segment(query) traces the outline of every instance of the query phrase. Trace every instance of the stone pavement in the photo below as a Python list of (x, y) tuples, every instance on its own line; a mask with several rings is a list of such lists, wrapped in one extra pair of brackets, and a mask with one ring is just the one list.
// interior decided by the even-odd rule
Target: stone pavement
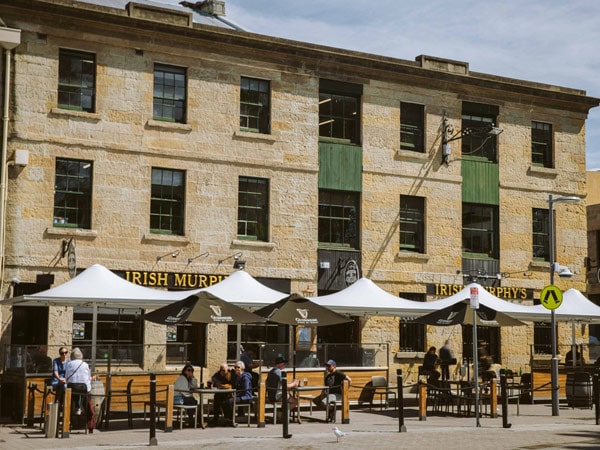
[[(301, 424), (290, 424), (289, 432), (292, 436), (288, 439), (283, 439), (282, 426), (269, 424), (265, 428), (249, 427), (240, 423), (238, 428), (177, 429), (168, 434), (158, 429), (156, 433), (158, 448), (177, 449), (213, 448), (218, 449), (230, 448), (236, 445), (245, 449), (256, 449), (269, 447), (303, 449), (322, 448), (334, 445), (356, 448), (386, 449), (391, 448), (426, 448), (446, 450), (464, 448), (509, 449), (600, 448), (600, 425), (595, 424), (594, 411), (589, 409), (571, 409), (561, 404), (560, 416), (552, 417), (550, 404), (520, 405), (520, 415), (516, 417), (516, 405), (510, 405), (508, 418), (511, 428), (502, 428), (502, 418), (493, 419), (485, 417), (480, 418), (481, 427), (476, 427), (475, 418), (436, 415), (427, 417), (426, 421), (418, 421), (416, 408), (405, 408), (405, 424), (407, 431), (399, 434), (397, 413), (391, 409), (386, 411), (351, 410), (350, 424), (336, 424), (346, 434), (338, 444), (332, 431), (332, 424), (306, 420)], [(136, 419), (134, 430), (126, 429), (126, 421), (111, 422), (111, 431), (96, 430), (91, 436), (74, 431), (68, 439), (45, 439), (40, 429), (9, 425), (0, 426), (0, 449), (43, 449), (58, 448), (81, 449), (140, 449), (149, 447), (149, 430), (145, 428), (142, 419)]]

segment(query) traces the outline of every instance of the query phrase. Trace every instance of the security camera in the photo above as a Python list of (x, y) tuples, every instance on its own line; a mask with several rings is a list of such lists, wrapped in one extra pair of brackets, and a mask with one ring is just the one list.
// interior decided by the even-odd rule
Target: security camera
[(573, 276), (574, 275), (567, 266), (565, 266), (555, 262), (554, 265), (554, 272), (558, 274), (559, 277), (564, 278), (569, 278)]
[(13, 284), (17, 285), (21, 283), (20, 279), (16, 277), (13, 277), (11, 281)]

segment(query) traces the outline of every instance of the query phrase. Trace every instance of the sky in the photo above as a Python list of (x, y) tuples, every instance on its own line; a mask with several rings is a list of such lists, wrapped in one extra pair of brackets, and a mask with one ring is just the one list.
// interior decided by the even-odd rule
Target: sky
[[(226, 18), (251, 32), (413, 61), (416, 56), (422, 54), (467, 62), (471, 71), (585, 90), (590, 97), (600, 97), (600, 0), (507, 0), (492, 2), (477, 0), (295, 0), (226, 0)], [(600, 106), (590, 111), (586, 125), (587, 170), (600, 170)]]

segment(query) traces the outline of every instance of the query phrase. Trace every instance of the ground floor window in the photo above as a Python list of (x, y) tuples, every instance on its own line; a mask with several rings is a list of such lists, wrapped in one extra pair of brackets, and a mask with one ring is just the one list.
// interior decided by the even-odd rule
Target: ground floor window
[(552, 343), (551, 332), (551, 325), (548, 323), (534, 323), (534, 354), (551, 354), (552, 352), (551, 341)]
[[(271, 324), (245, 324), (239, 326), (239, 342), (244, 351), (252, 355), (253, 360), (262, 358), (266, 365), (271, 365), (277, 356), (281, 356), (291, 361), (290, 336), (290, 329), (287, 325)], [(230, 325), (228, 328), (228, 338), (227, 359), (231, 361), (237, 361), (240, 356), (236, 352), (238, 341), (238, 325)]]
[[(501, 364), (502, 359), (501, 350), (500, 328), (496, 327), (477, 326), (477, 332), (478, 348), (483, 347), (486, 349), (487, 353), (491, 359), (491, 362)], [(464, 363), (472, 364), (473, 360), (473, 325), (462, 325), (463, 348), (462, 351)]]
[(206, 359), (206, 333), (207, 325), (199, 323), (185, 323), (183, 324), (167, 326), (167, 364), (182, 364), (189, 363), (199, 366), (204, 366)]
[[(421, 352), (426, 350), (426, 344), (425, 340), (426, 336), (426, 325), (415, 323), (410, 318), (401, 318), (399, 328), (399, 343), (400, 351), (405, 352)], [(425, 294), (417, 293), (400, 293), (400, 297), (410, 300), (425, 302)]]

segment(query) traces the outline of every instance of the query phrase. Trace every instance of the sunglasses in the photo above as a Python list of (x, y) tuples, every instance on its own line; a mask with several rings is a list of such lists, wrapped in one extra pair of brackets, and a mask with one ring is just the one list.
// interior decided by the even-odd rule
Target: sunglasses
[(60, 355), (64, 355), (68, 354), (68, 352), (60, 352)]

